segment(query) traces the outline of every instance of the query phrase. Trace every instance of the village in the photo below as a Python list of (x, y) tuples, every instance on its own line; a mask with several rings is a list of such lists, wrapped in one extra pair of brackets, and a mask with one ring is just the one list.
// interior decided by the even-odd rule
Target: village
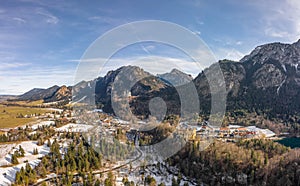
[[(122, 120), (110, 114), (105, 113), (100, 110), (96, 110), (90, 111), (85, 114), (85, 117), (90, 118), (93, 116), (99, 117), (92, 123), (76, 122), (75, 116), (71, 110), (51, 109), (51, 111), (37, 115), (25, 115), (21, 117), (34, 117), (38, 120), (36, 122), (17, 127), (8, 129), (1, 129), (1, 141), (4, 144), (0, 144), (1, 151), (0, 158), (0, 180), (1, 180), (8, 185), (15, 181), (15, 175), (17, 171), (20, 171), (21, 167), (25, 167), (28, 162), (33, 167), (38, 165), (42, 157), (50, 153), (50, 149), (48, 143), (52, 143), (54, 140), (58, 140), (61, 153), (64, 153), (68, 145), (69, 141), (61, 137), (73, 133), (83, 134), (91, 131), (99, 133), (98, 136), (104, 135), (104, 134), (117, 139), (122, 143), (131, 142), (135, 145), (139, 145), (139, 131), (132, 126), (136, 126), (127, 121)], [(253, 126), (249, 126), (245, 127), (237, 125), (229, 125), (226, 127), (219, 127), (211, 126), (207, 121), (195, 125), (191, 125), (186, 122), (180, 122), (178, 127), (180, 127), (181, 131), (185, 131), (190, 141), (201, 141), (208, 137), (212, 137), (218, 140), (235, 141), (241, 139), (263, 138), (267, 138), (271, 139), (275, 137), (275, 133), (268, 129), (263, 129)], [(17, 158), (17, 163), (12, 161), (13, 159), (13, 155), (20, 149), (24, 149), (24, 156)], [(109, 167), (113, 167), (113, 164), (120, 165), (121, 162), (110, 162)], [(118, 179), (121, 186), (123, 174), (120, 174)], [(140, 121), (137, 125), (146, 125), (146, 122)], [(47, 178), (55, 176), (54, 174), (48, 174)], [(122, 170), (127, 170), (129, 167), (123, 167)], [(8, 144), (5, 142), (11, 142)]]
[(219, 127), (211, 126), (208, 122), (204, 122), (200, 125), (196, 126), (189, 126), (186, 124), (182, 124), (185, 126), (193, 130), (193, 132), (190, 139), (193, 140), (200, 140), (208, 136), (213, 137), (217, 139), (230, 139), (234, 140), (245, 139), (259, 138), (264, 139), (262, 138), (267, 138), (271, 139), (277, 135), (272, 131), (268, 129), (262, 129), (255, 126), (246, 126), (235, 125), (231, 124), (226, 127)]

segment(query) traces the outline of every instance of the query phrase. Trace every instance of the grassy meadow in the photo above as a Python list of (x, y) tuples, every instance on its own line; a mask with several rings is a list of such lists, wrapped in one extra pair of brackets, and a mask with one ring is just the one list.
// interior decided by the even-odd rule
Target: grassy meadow
[(0, 103), (0, 128), (10, 128), (20, 126), (30, 122), (32, 122), (36, 120), (35, 118), (24, 118), (19, 116), (22, 116), (34, 114), (42, 114), (48, 111), (45, 109), (39, 108), (35, 108), (16, 106), (11, 106), (1, 105)]

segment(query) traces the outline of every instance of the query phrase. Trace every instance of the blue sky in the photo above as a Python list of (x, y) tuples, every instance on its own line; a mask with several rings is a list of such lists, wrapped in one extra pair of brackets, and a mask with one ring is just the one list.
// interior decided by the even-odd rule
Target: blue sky
[[(217, 60), (226, 58), (236, 60), (247, 54), (258, 45), (276, 41), (290, 43), (300, 39), (300, 0), (251, 0), (247, 1), (231, 0), (220, 1), (216, 0), (207, 1), (203, 0), (195, 1), (105, 1), (54, 1), (43, 0), (39, 1), (31, 0), (2, 0), (0, 6), (0, 94), (20, 94), (35, 87), (45, 88), (55, 84), (62, 85), (69, 85), (73, 84), (74, 75), (80, 58), (91, 43), (104, 33), (120, 25), (134, 21), (153, 20), (160, 20), (172, 22), (187, 28), (199, 36), (211, 49)], [(186, 58), (181, 53), (167, 46), (151, 43), (132, 45), (114, 56), (117, 65), (130, 63), (130, 59), (134, 57), (142, 58), (151, 55), (158, 61), (171, 60), (179, 63)], [(199, 73), (190, 68), (186, 71), (194, 76)], [(117, 67), (111, 65), (112, 69)]]

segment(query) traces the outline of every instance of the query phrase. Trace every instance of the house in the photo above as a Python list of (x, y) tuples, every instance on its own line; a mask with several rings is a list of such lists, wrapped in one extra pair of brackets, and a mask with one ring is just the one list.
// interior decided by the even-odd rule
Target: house
[(235, 128), (234, 135), (242, 136), (240, 137), (245, 137), (247, 135), (248, 129), (244, 127), (241, 127), (236, 129)]
[(221, 127), (219, 131), (219, 136), (222, 137), (228, 137), (230, 133), (230, 129), (227, 127)]
[(269, 137), (274, 137), (276, 134), (270, 130), (268, 129), (260, 129), (260, 134), (263, 136), (261, 137), (271, 138)]
[(267, 138), (274, 137), (276, 134), (272, 131), (268, 129), (262, 129), (255, 126), (249, 126), (247, 127), (248, 131), (248, 134), (251, 135), (259, 137), (264, 137), (262, 138), (266, 137)]
[(229, 128), (231, 133), (234, 133), (237, 129), (243, 127), (239, 125), (229, 125), (228, 128)]

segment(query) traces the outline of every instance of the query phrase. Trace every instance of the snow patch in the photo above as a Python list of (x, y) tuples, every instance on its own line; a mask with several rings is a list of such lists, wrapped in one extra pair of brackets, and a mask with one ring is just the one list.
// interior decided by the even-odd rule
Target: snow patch
[(282, 63), (282, 67), (286, 73), (287, 70), (286, 69), (286, 66), (283, 64)]
[(298, 63), (294, 64), (291, 64), (291, 66), (293, 66), (297, 72), (298, 64)]
[(286, 79), (284, 79), (278, 87), (277, 90), (277, 94), (279, 94), (280, 89), (285, 82)]
[(93, 125), (79, 124), (75, 124), (69, 123), (71, 124), (68, 124), (54, 130), (61, 132), (87, 132), (94, 127)]

